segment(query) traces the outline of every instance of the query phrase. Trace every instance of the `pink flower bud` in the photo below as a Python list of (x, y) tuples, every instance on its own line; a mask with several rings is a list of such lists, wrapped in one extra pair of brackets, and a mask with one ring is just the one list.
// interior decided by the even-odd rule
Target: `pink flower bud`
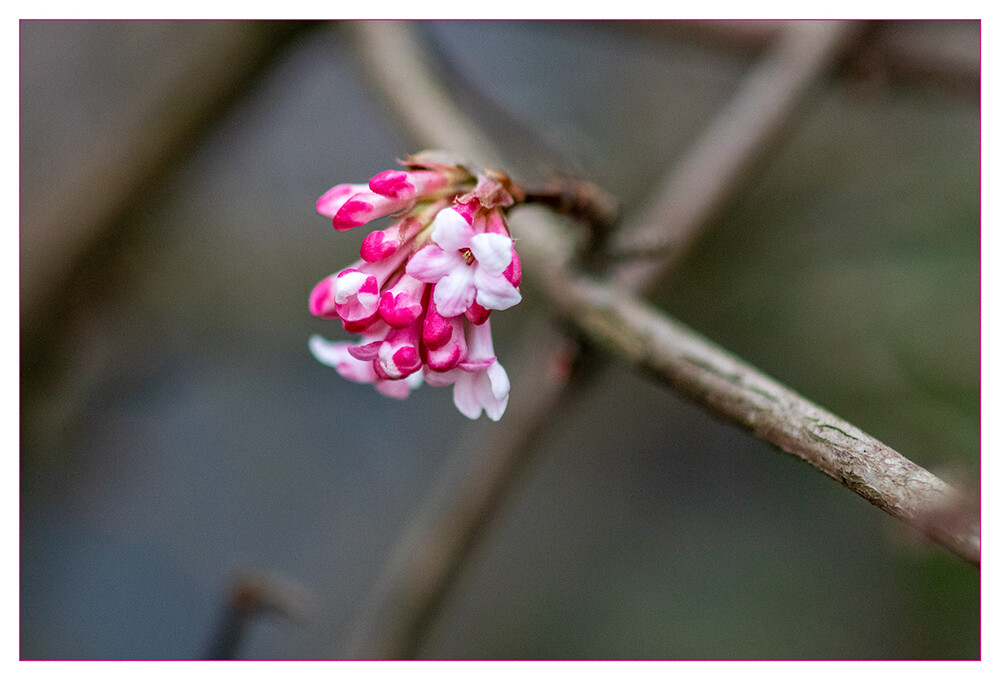
[(333, 297), (330, 293), (331, 289), (331, 276), (319, 282), (314, 288), (311, 293), (309, 302), (310, 308), (310, 312), (315, 316), (322, 318), (337, 318)]
[(422, 365), (419, 350), (419, 323), (403, 329), (392, 329), (381, 343), (378, 349), (378, 356), (373, 365), (376, 373), (380, 378), (391, 380), (401, 379), (419, 370)]
[(465, 312), (465, 318), (475, 325), (480, 325), (488, 319), (492, 310), (486, 308), (474, 301)]
[(349, 268), (342, 271), (331, 282), (330, 291), (332, 295), (337, 316), (346, 321), (355, 322), (367, 319), (377, 313), (380, 296), (379, 291), (379, 281), (373, 275), (354, 269)]
[(462, 331), (461, 325), (457, 323), (457, 317), (444, 317), (439, 313), (431, 295), (428, 300), (428, 309), (424, 321), (422, 331), (422, 340), (425, 346), (431, 349), (438, 349), (450, 340), (453, 334)]
[(333, 187), (317, 200), (316, 205), (317, 212), (322, 215), (332, 219), (347, 201), (356, 194), (367, 190), (367, 186), (360, 184), (341, 184)]
[(360, 254), (363, 259), (368, 262), (377, 262), (386, 258), (395, 253), (418, 232), (423, 228), (423, 224), (415, 217), (410, 217), (383, 230), (376, 230), (369, 233), (362, 242)]
[(414, 373), (403, 379), (397, 380), (386, 380), (379, 377), (376, 373), (373, 361), (358, 359), (352, 355), (356, 347), (346, 342), (329, 342), (318, 336), (312, 336), (309, 343), (310, 349), (317, 360), (336, 369), (341, 376), (354, 382), (374, 384), (376, 390), (385, 395), (393, 398), (402, 399), (407, 397), (411, 389), (418, 387), (423, 381), (421, 373)]
[(443, 173), (427, 170), (421, 170), (409, 172), (387, 170), (371, 178), (368, 186), (372, 192), (392, 199), (407, 200), (424, 196), (448, 186), (449, 180)]
[(395, 328), (404, 328), (411, 325), (420, 317), (423, 312), (422, 300), (427, 286), (422, 282), (409, 275), (404, 273), (394, 284), (382, 293), (378, 311), (381, 317), (391, 326)]
[(438, 372), (445, 372), (453, 369), (466, 358), (467, 348), (462, 320), (461, 316), (451, 317), (444, 317), (439, 314), (430, 294), (427, 299), (429, 308), (423, 324), (422, 337), (424, 353), (424, 363), (430, 370)]
[(345, 231), (368, 223), (373, 220), (409, 208), (411, 200), (399, 200), (383, 197), (366, 189), (351, 196), (340, 208), (332, 218), (332, 225), (339, 231)]

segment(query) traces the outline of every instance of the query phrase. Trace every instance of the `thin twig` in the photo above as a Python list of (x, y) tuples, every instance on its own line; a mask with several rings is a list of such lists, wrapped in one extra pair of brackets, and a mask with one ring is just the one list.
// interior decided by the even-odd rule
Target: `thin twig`
[(275, 615), (290, 622), (303, 623), (311, 619), (314, 613), (315, 595), (298, 582), (277, 573), (254, 570), (238, 573), (229, 588), (225, 610), (206, 654), (205, 659), (222, 660), (236, 659), (254, 621), (266, 615)]
[(503, 169), (502, 157), (487, 140), (488, 138), (471, 126), (455, 106), (451, 105), (452, 95), (446, 90), (430, 67), (424, 51), (407, 22), (378, 21), (353, 23), (348, 25), (353, 35), (353, 43), (368, 76), (367, 82), (377, 86), (376, 94), (387, 109), (393, 113), (408, 135), (427, 147), (453, 152), (468, 160), (475, 160), (478, 165)]
[[(848, 65), (846, 79), (867, 79), (875, 75), (881, 80), (926, 84), (934, 87), (968, 95), (978, 96), (980, 79), (979, 22), (972, 20), (878, 20), (867, 22), (870, 29), (843, 56)], [(753, 54), (767, 50), (789, 22), (781, 21), (740, 21), (696, 20), (692, 21), (625, 21), (617, 24), (618, 30), (630, 30), (655, 39), (685, 37), (708, 47)]]

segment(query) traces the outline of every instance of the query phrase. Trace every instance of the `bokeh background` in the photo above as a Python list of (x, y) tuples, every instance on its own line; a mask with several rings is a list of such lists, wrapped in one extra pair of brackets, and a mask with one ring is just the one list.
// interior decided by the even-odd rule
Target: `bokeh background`
[[(449, 390), (422, 388), (401, 403), (349, 382), (313, 360), (305, 344), (312, 333), (346, 338), (337, 324), (310, 318), (306, 303), (313, 284), (355, 259), (362, 234), (336, 233), (314, 211), (314, 200), (334, 183), (363, 181), (415, 150), (372, 94), (343, 24), (283, 22), (22, 22), (20, 26), (21, 282), (21, 656), (30, 659), (168, 659), (204, 657), (218, 633), (234, 578), (248, 570), (287, 585), (303, 616), (255, 618), (237, 652), (240, 658), (337, 658), (379, 571), (460, 439), (501, 425), (468, 421), (454, 409)], [(464, 568), (419, 652), (423, 658), (947, 658), (979, 658), (979, 571), (909, 534), (896, 522), (810, 467), (703, 412), (610, 359), (597, 380), (565, 411), (554, 414), (533, 458)], [(975, 21), (876, 24), (806, 108), (779, 148), (653, 298), (673, 315), (951, 482), (979, 488), (979, 26)], [(509, 143), (599, 183), (621, 200), (626, 213), (685, 151), (760, 56), (770, 24), (431, 22), (418, 25), (420, 36), (488, 100), (468, 94), (466, 105)], [(497, 350), (518, 395), (517, 352), (544, 303), (525, 281), (525, 301), (493, 322)]]

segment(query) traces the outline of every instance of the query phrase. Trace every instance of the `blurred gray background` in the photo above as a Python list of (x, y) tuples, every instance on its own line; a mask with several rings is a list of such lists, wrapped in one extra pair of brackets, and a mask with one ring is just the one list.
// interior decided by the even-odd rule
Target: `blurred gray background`
[[(314, 200), (335, 183), (363, 181), (415, 150), (372, 95), (342, 24), (282, 22), (22, 22), (20, 26), (21, 278), (21, 658), (202, 658), (219, 630), (234, 577), (249, 569), (291, 584), (308, 606), (301, 621), (266, 615), (252, 622), (240, 658), (337, 658), (379, 570), (460, 438), (503, 425), (465, 420), (452, 405), (450, 389), (421, 388), (404, 401), (389, 400), (315, 362), (305, 346), (311, 333), (346, 339), (338, 324), (309, 317), (307, 301), (313, 284), (356, 259), (362, 233), (337, 233), (314, 210)], [(979, 658), (979, 571), (904, 531), (898, 523), (811, 468), (690, 405), (613, 360), (571, 409), (555, 414), (528, 467), (463, 570), (419, 653), (424, 658)], [(979, 161), (978, 22), (879, 24), (809, 104), (781, 147), (653, 298), (669, 313), (953, 483), (979, 488)], [(757, 60), (768, 24), (436, 22), (420, 24), (420, 35), (490, 99), (466, 103), (526, 154), (539, 150), (618, 196), (627, 212), (688, 146)], [(523, 305), (494, 317), (496, 348), (518, 395), (517, 350), (542, 302), (526, 280)]]

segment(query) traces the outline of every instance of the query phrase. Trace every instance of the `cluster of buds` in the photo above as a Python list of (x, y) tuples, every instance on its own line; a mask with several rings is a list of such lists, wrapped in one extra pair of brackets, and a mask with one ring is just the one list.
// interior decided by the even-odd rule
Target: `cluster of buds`
[(496, 422), (507, 406), (510, 383), (494, 352), (489, 318), (492, 311), (510, 308), (520, 301), (521, 265), (506, 223), (505, 210), (518, 201), (519, 191), (504, 174), (486, 171), (475, 175), (462, 165), (443, 162), (432, 153), (423, 153), (402, 160), (403, 171), (388, 170), (372, 177), (368, 184), (346, 184), (333, 187), (317, 201), (317, 211), (330, 219), (338, 232), (351, 229), (388, 215), (398, 220), (384, 229), (370, 232), (362, 242), (359, 261), (321, 281), (312, 291), (309, 310), (317, 317), (340, 320), (346, 331), (360, 335), (360, 342), (331, 342), (314, 335), (309, 342), (313, 355), (351, 381), (370, 383), (384, 395), (404, 399), (413, 388), (425, 382), (433, 386), (453, 385), (455, 406), (467, 417), (477, 419), (483, 411)]

